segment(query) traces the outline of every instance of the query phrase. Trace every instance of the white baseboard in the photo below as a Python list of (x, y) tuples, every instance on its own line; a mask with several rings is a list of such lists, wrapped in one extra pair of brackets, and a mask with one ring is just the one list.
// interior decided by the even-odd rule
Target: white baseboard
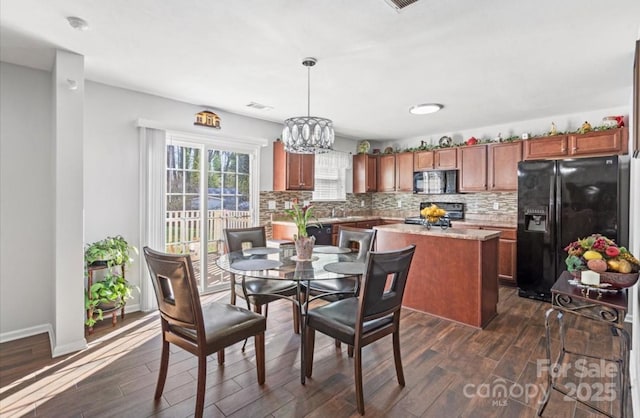
[(128, 313), (140, 311), (140, 304), (131, 305), (127, 304), (126, 306), (125, 304), (125, 313)]
[(61, 356), (67, 354), (83, 350), (87, 348), (87, 341), (83, 338), (73, 342), (58, 346), (52, 347), (52, 356), (53, 358)]
[(48, 334), (50, 342), (54, 339), (53, 334), (54, 336), (52, 324), (47, 323), (31, 327), (8, 332), (4, 333), (0, 333), (0, 343), (3, 343), (44, 333)]
[(640, 417), (640, 364), (637, 364), (638, 358), (637, 352), (640, 348), (636, 348), (630, 352), (630, 361), (629, 368), (631, 388), (631, 392), (632, 406), (633, 416)]

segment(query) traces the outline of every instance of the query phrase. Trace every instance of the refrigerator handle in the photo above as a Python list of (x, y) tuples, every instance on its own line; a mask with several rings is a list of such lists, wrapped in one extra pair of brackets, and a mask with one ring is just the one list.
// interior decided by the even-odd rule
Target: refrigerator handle
[(562, 230), (561, 232), (562, 225), (561, 221), (562, 215), (562, 177), (560, 173), (559, 161), (554, 164), (555, 177), (554, 175), (555, 184), (552, 188), (552, 192), (555, 205), (553, 208), (554, 212), (554, 226), (553, 231), (554, 235), (552, 244), (553, 256), (556, 260), (555, 264), (555, 278), (558, 278), (560, 274), (564, 269), (559, 263), (559, 252), (563, 249), (562, 244), (560, 241), (562, 236)]

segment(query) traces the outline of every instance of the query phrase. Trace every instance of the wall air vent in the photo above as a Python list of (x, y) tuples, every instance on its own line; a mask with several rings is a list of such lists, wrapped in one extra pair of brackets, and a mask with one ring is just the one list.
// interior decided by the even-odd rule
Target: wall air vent
[(406, 7), (418, 1), (416, 0), (385, 0), (385, 2), (389, 5), (395, 10), (399, 12)]
[(274, 108), (272, 106), (264, 105), (259, 103), (253, 102), (251, 102), (246, 105), (246, 107), (247, 107), (259, 110), (270, 110)]

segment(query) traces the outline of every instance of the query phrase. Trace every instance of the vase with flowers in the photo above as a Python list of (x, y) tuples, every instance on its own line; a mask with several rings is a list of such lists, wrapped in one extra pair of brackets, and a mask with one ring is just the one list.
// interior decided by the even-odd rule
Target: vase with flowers
[(291, 209), (285, 210), (286, 214), (291, 217), (297, 228), (297, 234), (294, 234), (294, 241), (298, 260), (311, 260), (315, 240), (314, 236), (309, 237), (307, 230), (308, 227), (319, 227), (320, 225), (315, 217), (312, 213), (312, 205), (299, 206), (297, 202), (294, 202)]
[(592, 271), (599, 274), (601, 282), (608, 283), (615, 288), (621, 288), (633, 286), (637, 280), (640, 267), (640, 261), (631, 254), (625, 247), (619, 246), (611, 239), (599, 234), (593, 234), (585, 238), (580, 238), (568, 245), (565, 249), (568, 255), (565, 261), (567, 268), (574, 276), (579, 277), (582, 271)]

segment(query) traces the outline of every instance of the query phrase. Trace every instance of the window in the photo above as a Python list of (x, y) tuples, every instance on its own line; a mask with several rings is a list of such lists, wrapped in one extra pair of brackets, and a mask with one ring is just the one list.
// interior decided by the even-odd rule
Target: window
[(351, 157), (348, 153), (336, 151), (332, 151), (322, 154), (316, 154), (315, 159), (315, 186), (312, 197), (313, 201), (346, 201), (346, 179), (347, 173), (351, 168)]

